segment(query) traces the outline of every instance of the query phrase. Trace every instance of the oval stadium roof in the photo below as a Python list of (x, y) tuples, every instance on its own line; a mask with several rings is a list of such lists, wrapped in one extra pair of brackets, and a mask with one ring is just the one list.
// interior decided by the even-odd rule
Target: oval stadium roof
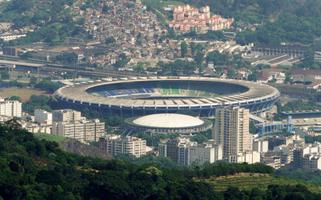
[(140, 126), (148, 127), (161, 128), (183, 128), (194, 127), (199, 126), (204, 124), (204, 121), (196, 117), (191, 116), (187, 115), (179, 114), (168, 113), (164, 113), (162, 114), (153, 114), (137, 118), (137, 119), (133, 120), (133, 124)]

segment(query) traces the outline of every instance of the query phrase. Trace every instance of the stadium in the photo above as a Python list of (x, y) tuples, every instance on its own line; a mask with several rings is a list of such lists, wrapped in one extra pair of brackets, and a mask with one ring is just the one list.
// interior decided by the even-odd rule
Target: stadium
[(236, 106), (248, 108), (253, 113), (257, 113), (262, 112), (270, 108), (280, 96), (279, 91), (273, 87), (263, 84), (246, 81), (213, 78), (199, 77), (131, 77), (133, 78), (109, 79), (86, 82), (60, 88), (55, 93), (55, 97), (62, 105), (77, 108), (95, 109), (101, 112), (115, 114), (130, 116), (146, 115), (156, 113), (191, 113), (203, 116), (211, 116), (215, 113), (215, 108), (225, 106)]
[(130, 118), (125, 121), (127, 126), (130, 130), (137, 131), (153, 133), (166, 134), (187, 134), (198, 133), (203, 132), (212, 128), (212, 123), (209, 121), (195, 117), (187, 115), (172, 113), (163, 113), (159, 114), (153, 114), (140, 117), (136, 117)]

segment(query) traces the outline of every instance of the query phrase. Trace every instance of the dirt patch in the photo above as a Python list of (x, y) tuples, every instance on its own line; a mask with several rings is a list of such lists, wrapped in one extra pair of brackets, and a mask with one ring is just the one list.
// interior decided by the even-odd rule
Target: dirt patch
[(6, 98), (9, 97), (14, 96), (18, 96), (20, 97), (22, 102), (27, 102), (33, 94), (34, 95), (49, 95), (47, 92), (30, 88), (21, 88), (12, 87), (8, 88), (0, 88), (0, 97)]

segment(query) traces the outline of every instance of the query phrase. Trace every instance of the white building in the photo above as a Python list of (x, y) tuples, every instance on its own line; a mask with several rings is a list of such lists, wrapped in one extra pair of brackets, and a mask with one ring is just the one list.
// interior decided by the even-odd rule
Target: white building
[(321, 155), (319, 154), (308, 154), (303, 157), (303, 168), (308, 169), (314, 169), (321, 170)]
[(36, 122), (40, 124), (44, 124), (51, 125), (52, 123), (52, 113), (41, 109), (37, 109), (34, 111), (35, 121)]
[(181, 165), (201, 165), (205, 163), (213, 163), (216, 161), (223, 159), (223, 152), (222, 145), (218, 145), (214, 144), (214, 141), (210, 141), (202, 144), (198, 144), (197, 142), (192, 142), (187, 138), (178, 138), (176, 139), (170, 140), (165, 143), (160, 143), (158, 149), (160, 156), (167, 157), (171, 159)]
[(252, 150), (252, 136), (249, 132), (249, 109), (239, 108), (220, 108), (216, 109), (214, 132), (213, 133), (213, 139), (219, 144), (223, 144), (223, 158), (228, 159), (232, 156), (236, 156), (244, 152)]
[(268, 152), (268, 140), (264, 140), (256, 139), (253, 141), (253, 151), (258, 151), (256, 152), (263, 153)]
[(57, 110), (53, 111), (52, 116), (52, 120), (57, 122), (61, 122), (76, 121), (83, 119), (81, 115), (81, 112), (69, 109), (64, 109), (60, 110)]
[(22, 106), (21, 102), (14, 100), (5, 100), (0, 98), (0, 114), (1, 116), (14, 117), (21, 117), (22, 115)]
[(223, 158), (223, 152), (222, 145), (214, 145), (209, 143), (205, 143), (203, 144), (199, 144), (195, 146), (191, 146), (188, 148), (189, 156), (188, 165), (193, 164), (197, 165), (201, 165), (205, 163), (214, 163), (215, 161), (222, 160)]
[(29, 132), (32, 133), (36, 133), (51, 134), (52, 130), (52, 126), (51, 125), (47, 125), (31, 124), (26, 124), (24, 128)]
[(321, 154), (321, 143), (317, 142), (314, 142), (316, 143), (306, 145), (303, 149), (303, 156), (309, 154)]
[(99, 147), (105, 152), (114, 156), (125, 154), (130, 155), (132, 155), (136, 157), (140, 157), (147, 154), (146, 153), (147, 151), (146, 140), (141, 139), (141, 138), (130, 136), (110, 135), (108, 135), (104, 138), (100, 138), (99, 141)]
[(2, 39), (4, 41), (8, 41), (15, 40), (19, 38), (26, 37), (26, 34), (2, 34), (4, 35), (0, 35), (0, 39)]
[(89, 120), (67, 121), (58, 121), (60, 122), (54, 121), (53, 123), (52, 130), (52, 134), (75, 139), (81, 142), (98, 141), (98, 140), (105, 132), (105, 123), (101, 122), (97, 119), (95, 120)]
[(237, 155), (233, 155), (229, 156), (229, 160), (228, 161), (232, 163), (242, 163), (244, 162), (249, 164), (260, 163), (260, 153), (256, 151), (245, 151), (247, 152), (240, 153)]

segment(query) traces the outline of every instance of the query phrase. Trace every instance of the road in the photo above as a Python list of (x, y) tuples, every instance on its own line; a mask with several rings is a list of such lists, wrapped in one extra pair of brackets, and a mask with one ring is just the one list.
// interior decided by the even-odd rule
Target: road
[(42, 62), (34, 60), (24, 60), (19, 58), (13, 57), (0, 56), (0, 64), (13, 65), (18, 65), (31, 67), (39, 69), (39, 73), (56, 72), (75, 72), (75, 70), (78, 75), (88, 76), (101, 77), (119, 77), (138, 76), (142, 76), (143, 74), (127, 71), (119, 71), (115, 70), (99, 69), (93, 70), (82, 68), (76, 68), (73, 66), (69, 66), (57, 64), (50, 63), (46, 62)]

